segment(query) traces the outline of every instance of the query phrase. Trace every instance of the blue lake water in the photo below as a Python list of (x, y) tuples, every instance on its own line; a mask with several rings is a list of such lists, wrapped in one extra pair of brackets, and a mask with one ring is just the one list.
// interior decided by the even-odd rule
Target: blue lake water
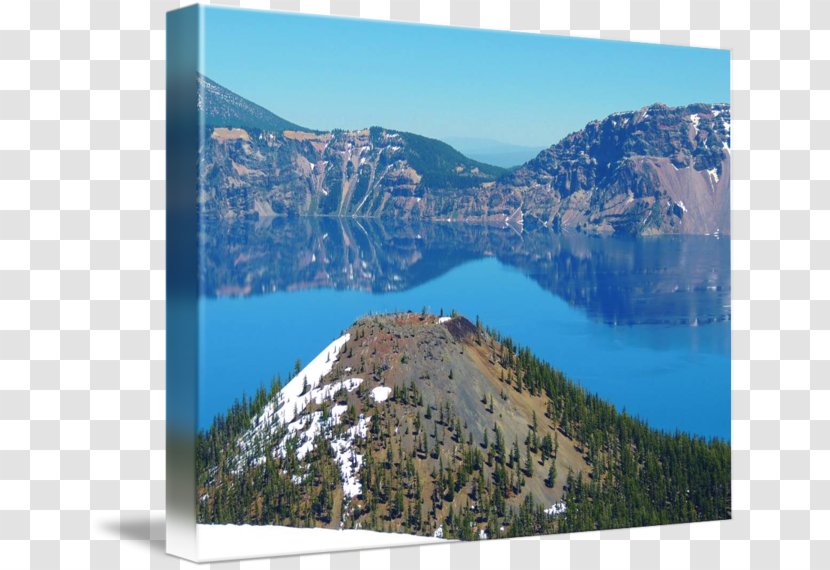
[[(478, 315), (485, 324), (513, 338), (593, 392), (660, 429), (684, 431), (706, 436), (730, 437), (730, 324), (728, 320), (728, 287), (687, 286), (685, 296), (664, 293), (663, 282), (683, 281), (666, 266), (676, 264), (684, 271), (691, 263), (672, 252), (653, 269), (641, 273), (650, 286), (630, 285), (609, 295), (602, 279), (620, 282), (620, 272), (594, 271), (590, 282), (584, 279), (543, 287), (537, 273), (551, 270), (536, 264), (529, 268), (501, 261), (497, 254), (473, 255), (435, 271), (425, 271), (427, 255), (411, 263), (429, 277), (413, 280), (409, 274), (386, 270), (383, 287), (354, 286), (353, 267), (367, 267), (363, 254), (346, 256), (350, 261), (326, 272), (317, 267), (319, 251), (303, 247), (292, 258), (309, 259), (313, 269), (307, 278), (316, 282), (288, 286), (271, 275), (274, 292), (260, 291), (235, 297), (204, 295), (201, 300), (201, 354), (199, 424), (202, 428), (244, 393), (252, 394), (261, 383), (267, 385), (277, 372), (285, 380), (296, 359), (307, 362), (357, 318), (369, 312), (419, 311), (426, 306), (432, 312), (455, 310), (473, 320)], [(694, 320), (711, 317), (701, 307), (710, 305), (724, 312), (697, 326), (685, 319), (655, 322), (652, 312), (665, 313), (670, 305), (673, 312), (694, 312)], [(597, 252), (621, 246), (613, 241), (590, 242), (593, 260), (602, 258)], [(648, 322), (620, 319), (617, 314), (644, 313), (651, 307)], [(573, 301), (603, 294), (602, 310), (591, 310), (592, 302)], [(259, 266), (240, 277), (240, 283), (253, 283), (251, 276), (266, 273)], [(716, 246), (725, 256), (725, 277), (728, 281), (728, 242)], [(629, 282), (640, 280), (638, 271), (625, 272)], [(377, 284), (381, 270), (376, 268), (368, 281)], [(711, 262), (724, 273), (724, 258)], [(642, 297), (640, 304), (629, 307), (634, 296)], [(394, 287), (394, 282), (411, 280), (405, 287)], [(239, 267), (241, 256), (235, 254), (233, 267)], [(347, 284), (329, 276), (342, 274)], [(655, 275), (661, 277), (660, 286), (654, 285)], [(581, 286), (587, 291), (568, 292)], [(569, 245), (569, 251), (582, 250)]]

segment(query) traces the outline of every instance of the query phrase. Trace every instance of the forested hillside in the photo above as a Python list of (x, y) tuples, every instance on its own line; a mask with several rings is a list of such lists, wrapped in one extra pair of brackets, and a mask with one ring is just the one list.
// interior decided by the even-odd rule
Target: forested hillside
[(497, 332), (459, 316), (437, 317), (423, 313), (368, 316), (359, 320), (304, 368), (299, 362), (284, 387), (277, 377), (272, 386), (238, 402), (197, 438), (198, 522), (368, 529), (469, 540), (730, 518), (730, 446), (726, 442), (655, 431), (572, 382), (552, 366)]

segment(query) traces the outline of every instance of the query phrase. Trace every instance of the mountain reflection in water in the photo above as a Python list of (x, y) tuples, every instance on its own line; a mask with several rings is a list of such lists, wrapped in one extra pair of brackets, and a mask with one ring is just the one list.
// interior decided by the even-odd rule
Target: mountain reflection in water
[(202, 294), (207, 297), (251, 296), (274, 292), (324, 288), (373, 292), (405, 291), (435, 279), (465, 262), (491, 256), (524, 274), (571, 305), (583, 309), (594, 320), (617, 325), (646, 324), (700, 325), (730, 319), (730, 287), (729, 240), (710, 236), (596, 237), (576, 233), (559, 234), (542, 227), (529, 231), (510, 226), (459, 223), (399, 222), (392, 220), (317, 217), (311, 218), (279, 218), (260, 221), (206, 222), (202, 229), (206, 255), (201, 278)]

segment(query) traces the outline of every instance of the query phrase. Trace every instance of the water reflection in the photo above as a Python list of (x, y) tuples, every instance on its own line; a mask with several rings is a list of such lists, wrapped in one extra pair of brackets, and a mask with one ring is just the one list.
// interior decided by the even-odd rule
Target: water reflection
[(616, 237), (604, 238), (576, 234), (558, 234), (543, 228), (525, 232), (519, 227), (457, 223), (401, 222), (390, 220), (315, 217), (311, 218), (278, 218), (265, 221), (211, 222), (203, 227), (205, 258), (201, 280), (203, 294), (208, 297), (248, 296), (274, 292), (324, 288), (376, 292), (405, 291), (434, 279), (467, 261), (489, 256), (521, 271), (545, 289), (587, 312), (592, 319), (611, 324), (699, 324), (730, 319), (729, 241), (707, 236)]

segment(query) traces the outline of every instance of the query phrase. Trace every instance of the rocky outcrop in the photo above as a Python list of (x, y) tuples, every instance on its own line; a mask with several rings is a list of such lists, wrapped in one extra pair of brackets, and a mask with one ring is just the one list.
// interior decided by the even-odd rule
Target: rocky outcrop
[(701, 104), (670, 108), (659, 103), (636, 111), (615, 114), (587, 125), (513, 171), (473, 161), (443, 142), (410, 133), (377, 127), (351, 131), (312, 131), (289, 122), (202, 77), (200, 104), (206, 115), (201, 161), (201, 208), (208, 218), (258, 218), (289, 215), (319, 215), (465, 221), (495, 221), (573, 229), (592, 234), (729, 234), (730, 106)]
[(641, 235), (667, 233), (706, 234), (729, 233), (730, 113), (728, 105), (694, 105), (672, 108), (658, 104), (635, 111), (615, 114), (600, 121), (595, 121), (542, 152), (534, 159), (499, 181), (495, 192), (502, 194), (504, 202), (522, 208), (525, 216), (545, 225), (576, 228), (591, 233), (621, 233)]

